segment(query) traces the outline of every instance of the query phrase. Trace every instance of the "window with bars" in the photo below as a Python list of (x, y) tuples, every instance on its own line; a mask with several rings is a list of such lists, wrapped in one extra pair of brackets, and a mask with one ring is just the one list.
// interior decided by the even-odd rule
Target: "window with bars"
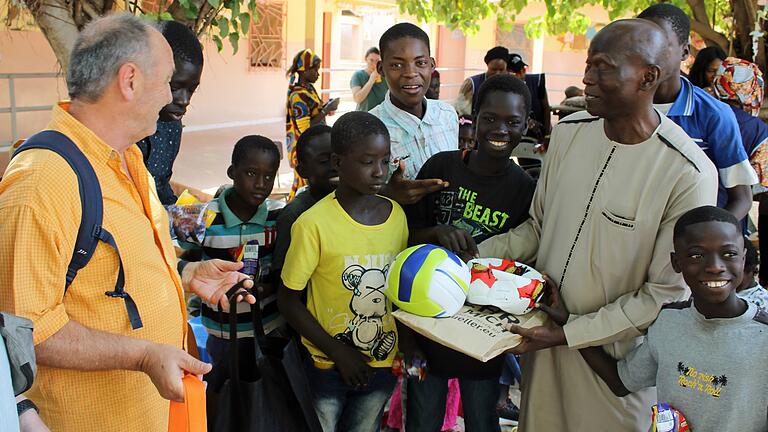
[(250, 67), (258, 68), (285, 69), (285, 38), (284, 33), (285, 11), (285, 1), (266, 0), (257, 2), (258, 17), (251, 24), (249, 39), (249, 49)]

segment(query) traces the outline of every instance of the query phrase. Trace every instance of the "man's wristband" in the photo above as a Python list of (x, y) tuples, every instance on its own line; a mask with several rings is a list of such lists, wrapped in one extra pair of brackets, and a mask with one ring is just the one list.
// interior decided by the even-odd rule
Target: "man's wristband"
[(33, 401), (29, 399), (23, 399), (17, 403), (17, 416), (19, 417), (25, 412), (31, 409), (33, 409), (37, 412), (39, 413), (39, 409)]

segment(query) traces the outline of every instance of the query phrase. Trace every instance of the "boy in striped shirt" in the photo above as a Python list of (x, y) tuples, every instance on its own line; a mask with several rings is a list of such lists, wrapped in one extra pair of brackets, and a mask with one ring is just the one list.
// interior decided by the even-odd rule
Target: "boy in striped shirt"
[[(217, 258), (232, 261), (246, 261), (242, 271), (253, 278), (260, 293), (260, 301), (263, 313), (264, 330), (267, 334), (281, 325), (282, 321), (277, 311), (275, 291), (271, 269), (273, 251), (276, 240), (277, 203), (267, 198), (271, 193), (280, 162), (279, 150), (271, 139), (257, 135), (242, 137), (235, 145), (227, 174), (233, 181), (233, 186), (226, 188), (209, 204), (208, 209), (216, 213), (214, 220), (206, 230), (202, 246), (189, 243), (180, 244), (188, 251), (187, 255), (202, 253), (202, 260)], [(201, 309), (202, 321), (209, 335), (206, 346), (206, 350), (215, 364), (226, 360), (229, 349), (229, 335), (228, 314), (219, 314), (217, 306), (203, 302)], [(253, 328), (250, 315), (250, 304), (238, 304), (238, 340), (244, 339), (240, 343), (253, 343)]]

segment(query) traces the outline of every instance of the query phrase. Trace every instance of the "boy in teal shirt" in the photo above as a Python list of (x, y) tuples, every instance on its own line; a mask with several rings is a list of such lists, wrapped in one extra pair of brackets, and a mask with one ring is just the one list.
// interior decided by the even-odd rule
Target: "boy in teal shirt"
[[(272, 140), (262, 136), (252, 135), (241, 138), (235, 145), (232, 156), (232, 162), (226, 174), (233, 180), (233, 186), (225, 189), (207, 207), (217, 215), (206, 229), (202, 245), (179, 243), (192, 254), (202, 254), (202, 260), (218, 258), (229, 261), (247, 261), (242, 271), (254, 279), (261, 294), (260, 301), (263, 312), (265, 332), (270, 332), (281, 324), (277, 310), (271, 271), (272, 252), (276, 242), (276, 222), (278, 214), (276, 203), (266, 199), (271, 193), (280, 161), (279, 151)], [(229, 347), (229, 326), (226, 316), (220, 317), (217, 306), (203, 303), (201, 309), (202, 322), (209, 335), (206, 346), (206, 350), (215, 364), (226, 358)], [(241, 302), (238, 306), (238, 338), (253, 338), (253, 328), (246, 316), (250, 316), (250, 305)]]

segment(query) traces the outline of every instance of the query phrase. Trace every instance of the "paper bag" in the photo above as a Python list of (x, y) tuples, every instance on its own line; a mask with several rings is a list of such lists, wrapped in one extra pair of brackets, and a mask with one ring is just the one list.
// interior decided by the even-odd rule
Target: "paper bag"
[(504, 330), (505, 324), (517, 324), (527, 328), (541, 325), (546, 319), (546, 314), (540, 311), (534, 311), (521, 316), (516, 316), (492, 306), (464, 305), (459, 312), (452, 316), (443, 318), (422, 317), (400, 310), (393, 313), (394, 317), (408, 327), (429, 339), (481, 361), (485, 362), (520, 344), (522, 340), (521, 336)]

